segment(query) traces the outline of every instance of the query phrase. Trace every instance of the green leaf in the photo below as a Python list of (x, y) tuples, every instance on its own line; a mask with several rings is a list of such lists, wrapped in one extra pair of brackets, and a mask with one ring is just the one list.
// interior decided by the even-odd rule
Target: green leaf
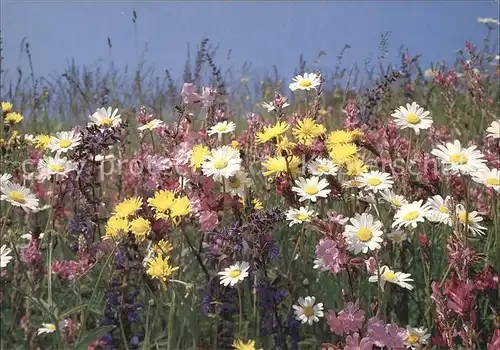
[(81, 340), (75, 345), (74, 349), (77, 350), (87, 350), (88, 347), (91, 343), (99, 338), (105, 334), (110, 332), (117, 327), (113, 325), (107, 325), (109, 326), (104, 326), (96, 328), (87, 332), (83, 335)]
[(67, 317), (75, 313), (81, 309), (85, 308), (88, 305), (84, 304), (83, 305), (77, 306), (73, 308), (67, 310), (63, 312), (59, 315), (59, 318), (62, 319)]

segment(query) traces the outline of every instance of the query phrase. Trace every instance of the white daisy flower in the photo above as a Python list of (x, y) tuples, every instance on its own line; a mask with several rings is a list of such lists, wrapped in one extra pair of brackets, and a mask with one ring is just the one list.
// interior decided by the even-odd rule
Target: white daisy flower
[(406, 330), (407, 338), (405, 342), (406, 346), (411, 348), (412, 349), (420, 349), (422, 344), (423, 345), (427, 344), (427, 342), (431, 335), (426, 331), (428, 331), (425, 327), (414, 328), (407, 325)]
[(488, 133), (487, 137), (490, 138), (496, 139), (500, 139), (500, 118), (499, 120), (493, 121), (490, 126), (486, 129), (487, 134)]
[(318, 197), (322, 197), (326, 198), (331, 191), (330, 189), (324, 189), (328, 187), (328, 182), (324, 179), (320, 180), (318, 176), (313, 176), (313, 177), (306, 179), (302, 177), (295, 181), (296, 186), (292, 187), (292, 191), (296, 192), (300, 196), (299, 201), (300, 202), (307, 200), (311, 200), (312, 202), (316, 202)]
[(98, 109), (97, 109), (95, 113), (88, 118), (92, 121), (87, 125), (96, 125), (100, 128), (106, 128), (115, 127), (119, 126), (122, 122), (121, 115), (116, 113), (118, 113), (118, 109), (112, 110), (112, 107), (105, 108), (103, 107)]
[(323, 304), (319, 303), (315, 305), (315, 297), (308, 296), (305, 298), (300, 297), (298, 300), (298, 305), (293, 305), (294, 312), (295, 314), (295, 318), (300, 321), (304, 324), (307, 323), (311, 325), (315, 322), (319, 322), (319, 318), (324, 317), (323, 308)]
[(404, 197), (404, 196), (396, 194), (391, 190), (384, 190), (386, 191), (381, 191), (379, 192), (383, 200), (387, 202), (388, 203), (390, 203), (393, 208), (399, 208), (404, 204), (408, 204), (408, 202)]
[(6, 247), (6, 245), (2, 245), (0, 248), (0, 268), (5, 268), (9, 263), (12, 259), (12, 256), (9, 254), (13, 251), (11, 249)]
[[(274, 111), (276, 108), (275, 104), (274, 106), (274, 101), (269, 102), (271, 103), (264, 102), (262, 103), (262, 107), (266, 108), (268, 112)], [(286, 102), (284, 102), (281, 108), (284, 108), (289, 106), (290, 104)]]
[(486, 24), (499, 25), (500, 25), (500, 21), (492, 18), (484, 18), (480, 17), (478, 18), (477, 19), (478, 23)]
[(42, 323), (42, 327), (41, 327), (37, 330), (37, 334), (39, 337), (39, 335), (52, 333), (56, 331), (56, 327), (54, 324), (50, 323)]
[(401, 243), (407, 240), (408, 238), (407, 234), (404, 231), (400, 230), (395, 230), (388, 234), (387, 235), (387, 236), (392, 242), (397, 243)]
[(252, 180), (248, 177), (246, 171), (238, 170), (234, 175), (228, 178), (223, 179), (226, 191), (233, 195), (244, 196), (245, 187), (249, 188), (252, 184)]
[(0, 188), (1, 188), (8, 183), (10, 183), (10, 179), (12, 178), (12, 175), (7, 173), (5, 173), (1, 175), (0, 180)]
[(413, 282), (413, 279), (409, 278), (412, 274), (400, 272), (396, 272), (392, 270), (387, 266), (381, 266), (380, 273), (381, 281), (378, 280), (378, 272), (369, 277), (369, 282), (378, 282), (383, 292), (386, 281), (387, 282), (393, 283), (403, 288), (410, 289), (411, 291), (414, 287), (407, 282)]
[(101, 162), (107, 160), (113, 159), (116, 157), (112, 154), (106, 155), (104, 156), (100, 154), (96, 155), (94, 158), (95, 163), (96, 162)]
[(418, 222), (424, 222), (426, 218), (429, 214), (430, 209), (428, 204), (422, 204), (424, 200), (419, 200), (411, 203), (402, 205), (400, 209), (396, 212), (394, 217), (395, 221), (393, 222), (392, 227), (396, 227), (401, 228), (402, 226), (407, 227), (411, 225), (415, 229), (417, 226)]
[(293, 91), (297, 90), (297, 89), (301, 90), (305, 90), (316, 89), (321, 83), (321, 78), (318, 74), (314, 73), (306, 73), (302, 76), (303, 75), (297, 75), (297, 76), (293, 78), (293, 82), (289, 85), (289, 88)]
[(310, 173), (315, 176), (330, 175), (334, 176), (336, 175), (338, 171), (338, 167), (336, 166), (334, 162), (329, 159), (323, 158), (317, 158), (309, 163), (307, 167)]
[(370, 214), (365, 213), (361, 214), (356, 213), (354, 218), (349, 219), (352, 225), (346, 225), (343, 235), (346, 239), (349, 250), (355, 254), (357, 254), (361, 252), (366, 253), (370, 250), (380, 249), (381, 247), (380, 243), (383, 241), (382, 234), (382, 223), (379, 221), (374, 221), (374, 217)]
[(300, 224), (304, 222), (310, 222), (311, 220), (316, 214), (313, 209), (312, 211), (307, 207), (302, 207), (302, 206), (298, 209), (291, 208), (287, 211), (286, 216), (286, 221), (290, 221), (289, 226), (290, 227), (296, 224)]
[(233, 148), (226, 145), (219, 148), (212, 150), (210, 155), (207, 155), (202, 165), (202, 170), (204, 175), (208, 176), (212, 176), (215, 180), (219, 180), (223, 178), (228, 178), (236, 174), (237, 171), (240, 170), (241, 164), (241, 160), (239, 152)]
[(442, 223), (447, 225), (452, 226), (452, 220), (451, 213), (449, 205), (451, 198), (452, 197), (448, 196), (444, 199), (439, 195), (435, 195), (432, 197), (427, 199), (427, 203), (429, 206), (430, 211), (427, 215), (427, 219), (432, 222)]
[(24, 140), (27, 142), (31, 144), (35, 141), (36, 138), (37, 137), (31, 134), (25, 134), (24, 136)]
[(238, 282), (242, 281), (249, 275), (248, 270), (250, 266), (247, 262), (237, 262), (224, 270), (224, 271), (218, 273), (220, 276), (220, 284), (226, 286), (230, 285), (232, 287), (238, 283)]
[(56, 135), (51, 137), (51, 141), (48, 146), (51, 151), (61, 153), (67, 152), (75, 147), (81, 143), (81, 136), (77, 135), (73, 130), (69, 131), (65, 131), (57, 132)]
[(390, 189), (394, 183), (390, 174), (377, 171), (369, 171), (371, 172), (363, 173), (355, 179), (359, 182), (359, 187), (367, 190), (371, 190), (376, 193), (380, 190)]
[(64, 177), (66, 177), (68, 173), (77, 169), (77, 165), (72, 161), (68, 161), (66, 157), (61, 157), (57, 153), (55, 157), (46, 156), (40, 161), (39, 165), (39, 172), (36, 178), (40, 181), (43, 181), (49, 178), (53, 175), (61, 175)]
[(406, 107), (400, 106), (391, 116), (395, 118), (395, 122), (401, 129), (410, 128), (414, 130), (417, 135), (418, 135), (421, 129), (426, 129), (430, 128), (433, 123), (433, 119), (429, 116), (430, 112), (426, 111), (415, 102), (414, 101), (411, 105), (407, 103)]
[(39, 201), (33, 193), (29, 189), (18, 184), (14, 183), (7, 182), (2, 186), (1, 190), (2, 194), (0, 200), (5, 200), (9, 202), (13, 206), (18, 206), (22, 208), (27, 212), (30, 210), (37, 210), (39, 203)]
[(164, 126), (164, 122), (162, 120), (156, 119), (154, 119), (139, 127), (138, 128), (139, 131), (150, 130), (150, 131)]
[(230, 133), (234, 131), (236, 127), (235, 123), (231, 121), (230, 122), (226, 121), (222, 121), (224, 122), (219, 122), (208, 130), (207, 134), (210, 136), (216, 134), (218, 135), (218, 141), (222, 140), (222, 135), (226, 133)]
[(445, 169), (454, 173), (459, 173), (470, 174), (486, 168), (484, 164), (486, 161), (483, 154), (479, 151), (475, 145), (469, 147), (465, 149), (463, 148), (458, 140), (455, 140), (454, 143), (446, 143), (446, 146), (440, 145), (436, 146), (439, 148), (431, 150), (431, 154), (439, 158), (442, 164), (445, 165)]
[(483, 221), (483, 217), (479, 216), (477, 211), (473, 211), (466, 213), (466, 208), (461, 204), (456, 205), (456, 213), (458, 221), (464, 228), (467, 225), (468, 230), (474, 235), (484, 235), (487, 228), (478, 224)]
[(481, 170), (473, 174), (473, 180), (495, 190), (500, 192), (500, 169), (496, 169), (492, 168), (494, 169), (489, 169)]

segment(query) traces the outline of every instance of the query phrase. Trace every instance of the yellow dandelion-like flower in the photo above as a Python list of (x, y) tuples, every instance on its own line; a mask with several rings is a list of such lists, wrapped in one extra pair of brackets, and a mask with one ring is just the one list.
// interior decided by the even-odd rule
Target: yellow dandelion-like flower
[(183, 216), (189, 215), (191, 213), (192, 209), (190, 201), (188, 197), (187, 196), (183, 196), (179, 198), (176, 198), (174, 202), (170, 211), (170, 217), (174, 224), (176, 225), (180, 222), (180, 218)]
[(238, 339), (233, 341), (232, 345), (235, 350), (256, 350), (255, 343), (255, 341), (254, 340), (250, 340), (246, 342), (240, 339)]
[(140, 243), (141, 242), (145, 240), (147, 236), (151, 231), (151, 223), (147, 220), (141, 217), (138, 217), (130, 222), (130, 230), (134, 235), (136, 239), (136, 242)]
[(256, 210), (262, 210), (264, 208), (262, 202), (258, 199), (254, 199), (252, 200), (253, 208)]
[(239, 142), (235, 140), (234, 139), (231, 143), (231, 147), (235, 149), (235, 150), (239, 150)]
[(116, 216), (113, 216), (108, 219), (105, 229), (106, 231), (105, 239), (112, 239), (117, 241), (124, 237), (129, 232), (130, 228), (129, 221), (125, 218), (120, 218)]
[(288, 140), (289, 139), (285, 136), (281, 137), (279, 137), (278, 140), (276, 147), (277, 147), (277, 154), (282, 154), (284, 151), (287, 155), (288, 154), (296, 147), (296, 143), (294, 143)]
[(329, 154), (332, 160), (338, 165), (342, 165), (355, 158), (358, 150), (356, 145), (352, 143), (347, 143), (343, 144), (339, 144), (334, 146), (330, 149)]
[(350, 131), (355, 141), (356, 140), (357, 140), (363, 137), (364, 136), (364, 132), (362, 130), (358, 129), (354, 129)]
[(154, 244), (152, 248), (155, 254), (160, 255), (169, 255), (173, 248), (172, 244), (167, 240), (163, 239), (160, 240), (160, 241), (155, 244)]
[(193, 146), (190, 157), (190, 164), (193, 169), (197, 169), (200, 168), (204, 160), (207, 155), (210, 155), (210, 152), (208, 148), (201, 144), (196, 144), (198, 145)]
[(175, 200), (175, 196), (173, 191), (162, 190), (155, 192), (154, 197), (147, 200), (149, 206), (155, 210), (157, 214), (167, 214), (171, 209), (173, 205)]
[(256, 138), (257, 142), (262, 144), (267, 142), (275, 138), (284, 133), (288, 130), (289, 126), (288, 123), (282, 121), (278, 121), (274, 126), (265, 126), (262, 131), (256, 134)]
[(148, 265), (147, 274), (154, 278), (158, 279), (162, 281), (166, 281), (168, 277), (172, 275), (173, 272), (179, 269), (179, 267), (174, 267), (170, 265), (168, 256), (165, 258), (161, 255), (155, 257), (148, 260)]
[(7, 143), (10, 145), (16, 142), (19, 134), (20, 133), (16, 130), (12, 132), (11, 136), (8, 141)]
[(36, 148), (41, 150), (45, 150), (49, 145), (50, 144), (52, 139), (50, 135), (42, 134), (39, 135), (38, 134), (34, 140), (34, 143)]
[(5, 122), (9, 123), (9, 124), (13, 125), (17, 124), (23, 120), (23, 116), (20, 114), (16, 112), (9, 112), (11, 113), (7, 113), (5, 117)]
[(143, 202), (141, 197), (131, 197), (133, 198), (126, 199), (120, 203), (116, 205), (114, 211), (114, 215), (121, 218), (127, 218), (133, 215), (134, 215), (142, 208)]
[(11, 111), (13, 107), (13, 104), (9, 102), (5, 101), (2, 101), (1, 104), (2, 111), (3, 113), (7, 113)]
[(368, 170), (365, 164), (361, 159), (357, 158), (353, 158), (348, 160), (345, 165), (346, 170), (346, 174), (350, 176), (358, 176), (363, 173), (366, 173)]
[(327, 138), (325, 141), (325, 145), (329, 151), (330, 149), (336, 145), (340, 144), (351, 143), (355, 140), (355, 136), (354, 135), (351, 131), (339, 130), (334, 130), (328, 134)]
[[(286, 158), (282, 156), (274, 157), (270, 157), (264, 162), (261, 164), (267, 169), (262, 175), (267, 176), (273, 175), (278, 176), (286, 174), (289, 170), (293, 174), (298, 174), (298, 168), (301, 162), (299, 158), (294, 155), (294, 156)], [(288, 170), (287, 167), (287, 161), (288, 163)]]
[(292, 130), (292, 132), (296, 138), (300, 141), (304, 143), (310, 143), (311, 139), (322, 135), (326, 132), (324, 125), (316, 123), (312, 118), (306, 118), (297, 122), (297, 126)]

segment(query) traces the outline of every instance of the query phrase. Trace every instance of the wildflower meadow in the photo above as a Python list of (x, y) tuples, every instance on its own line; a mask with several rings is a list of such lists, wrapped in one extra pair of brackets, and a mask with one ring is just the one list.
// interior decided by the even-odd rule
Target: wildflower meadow
[(437, 64), (424, 69), (408, 49), (401, 52), (399, 64), (380, 68), (362, 89), (351, 86), (352, 70), (337, 69), (344, 82), (332, 84), (333, 75), (303, 61), (294, 76), (268, 75), (254, 92), (243, 77), (236, 86), (231, 86), (208, 40), (201, 41), (194, 62), (187, 61), (183, 82), (177, 86), (167, 71), (163, 82), (146, 83), (139, 70), (132, 83), (120, 80), (119, 73), (71, 67), (57, 83), (20, 75), (18, 83), (3, 87), (1, 107), (1, 313), (1, 349), (207, 349), (312, 349), (335, 350), (407, 349), (500, 349), (500, 312), (499, 285), (500, 257), (500, 57), (487, 43), (465, 43), (454, 65)]

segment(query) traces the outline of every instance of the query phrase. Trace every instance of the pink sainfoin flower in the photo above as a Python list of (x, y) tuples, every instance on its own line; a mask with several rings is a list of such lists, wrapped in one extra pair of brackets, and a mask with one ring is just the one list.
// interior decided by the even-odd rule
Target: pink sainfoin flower
[(146, 107), (142, 106), (140, 109), (139, 113), (136, 118), (136, 119), (139, 123), (144, 125), (148, 123), (155, 118), (154, 117), (152, 114), (148, 114), (146, 111)]
[(387, 337), (387, 341), (385, 345), (390, 349), (405, 349), (405, 342), (407, 338), (407, 333), (405, 328), (400, 327), (396, 324), (387, 324), (386, 327)]
[(320, 240), (316, 247), (316, 256), (319, 261), (319, 265), (323, 269), (328, 269), (332, 274), (336, 274), (344, 270), (347, 263), (348, 257), (345, 251), (342, 251), (337, 248), (337, 242), (329, 238), (325, 238)]
[(490, 341), (487, 346), (487, 350), (496, 350), (500, 349), (500, 329), (496, 329)]
[(347, 336), (346, 341), (346, 345), (343, 350), (371, 350), (373, 346), (373, 342), (368, 338), (367, 337), (360, 339), (360, 335), (358, 333), (354, 333), (351, 337), (351, 335)]
[(344, 310), (341, 310), (337, 315), (334, 310), (330, 310), (326, 313), (325, 317), (329, 326), (331, 331), (336, 334), (340, 335), (347, 334), (359, 331), (361, 328), (365, 319), (365, 312), (362, 310), (360, 310), (357, 303), (356, 304), (349, 302)]
[(36, 239), (31, 239), (27, 247), (21, 251), (20, 258), (20, 259), (22, 263), (34, 266), (39, 266), (43, 263), (43, 259), (38, 249), (38, 245), (39, 241)]
[(461, 280), (454, 279), (445, 282), (445, 286), (443, 294), (447, 296), (447, 307), (460, 316), (464, 317), (467, 316), (472, 316), (474, 306), (476, 302), (475, 297), (475, 293), (472, 292), (475, 288), (474, 283), (470, 280), (465, 281)]
[(367, 271), (370, 275), (374, 275), (376, 272), (376, 265), (377, 267), (376, 261), (374, 257), (370, 257), (369, 259), (365, 260), (365, 264), (367, 269)]
[(219, 223), (218, 216), (217, 212), (213, 211), (203, 211), (199, 213), (198, 218), (201, 226), (201, 230), (204, 232), (209, 232), (215, 229)]
[(201, 97), (196, 91), (194, 84), (190, 83), (184, 83), (181, 93), (181, 95), (183, 98), (183, 102), (187, 104), (191, 104), (198, 103), (201, 101)]
[(348, 102), (343, 111), (345, 113), (346, 117), (344, 121), (344, 127), (346, 130), (350, 130), (355, 129), (359, 127), (359, 122), (358, 117), (359, 109), (356, 103), (354, 97), (353, 99), (352, 97), (348, 99)]
[(202, 90), (201, 99), (203, 103), (204, 107), (208, 107), (212, 106), (217, 90), (211, 87), (203, 87)]
[(498, 289), (499, 275), (494, 270), (491, 266), (487, 266), (482, 270), (477, 272), (474, 278), (474, 284), (476, 290), (481, 292), (485, 291), (496, 290)]

